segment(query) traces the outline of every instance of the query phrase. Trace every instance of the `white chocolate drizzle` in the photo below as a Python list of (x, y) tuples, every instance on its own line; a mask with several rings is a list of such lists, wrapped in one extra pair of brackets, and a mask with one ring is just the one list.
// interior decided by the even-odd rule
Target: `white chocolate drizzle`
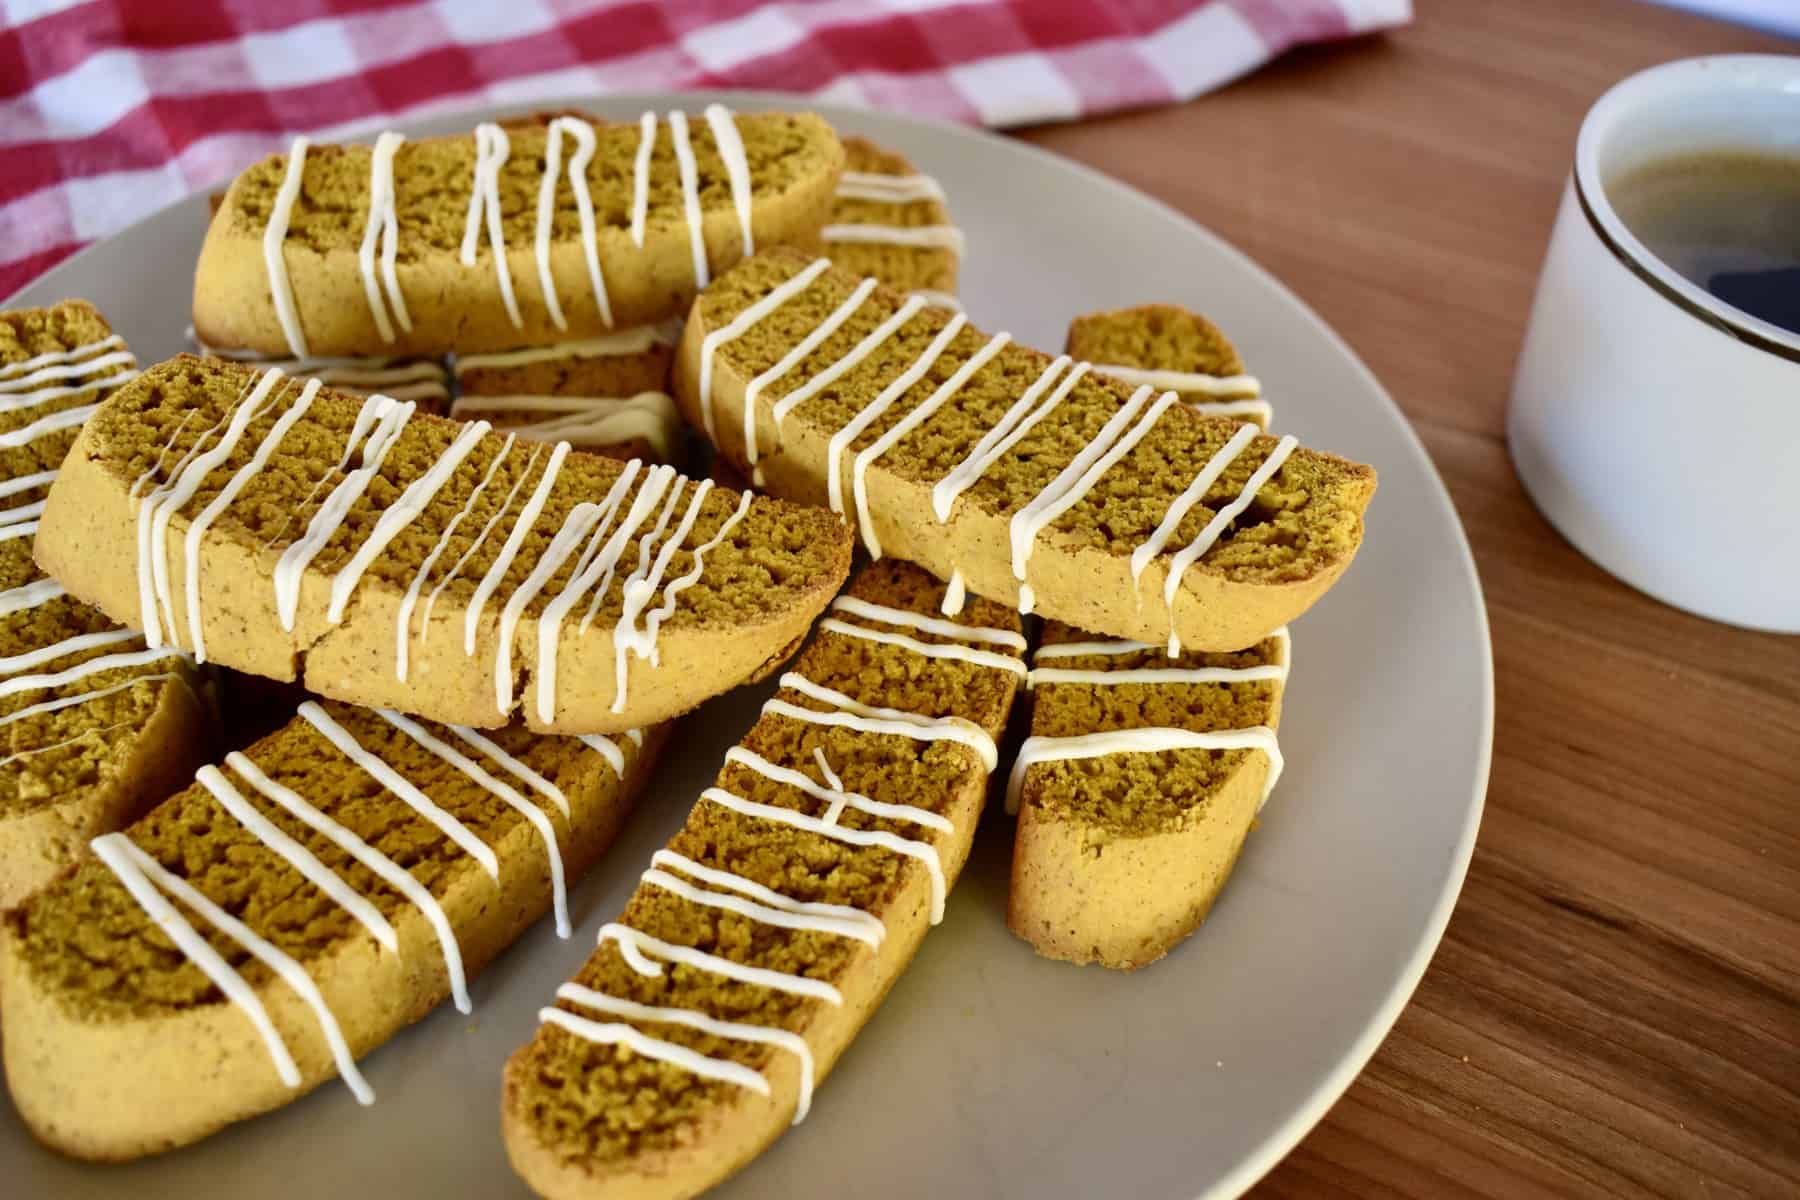
[(984, 667), (1006, 671), (1025, 679), (1028, 673), (1025, 663), (1017, 657), (955, 644), (943, 645), (926, 643), (904, 635), (875, 630), (833, 618), (827, 618), (817, 623), (820, 632), (831, 632), (893, 646), (925, 657), (961, 661)]
[(870, 733), (896, 735), (918, 741), (949, 741), (961, 744), (972, 750), (989, 773), (997, 766), (998, 754), (994, 739), (973, 722), (957, 716), (931, 717), (909, 711), (864, 704), (842, 692), (814, 682), (795, 672), (787, 672), (780, 677), (779, 685), (835, 707), (837, 712), (821, 712), (792, 704), (777, 697), (766, 702), (761, 711), (813, 724), (848, 728)]
[(878, 847), (919, 861), (929, 873), (932, 889), (930, 923), (935, 926), (942, 921), (947, 886), (936, 847), (927, 842), (904, 838), (886, 831), (853, 829), (785, 807), (748, 800), (719, 787), (709, 787), (702, 792), (701, 799), (724, 807), (742, 816), (780, 823), (833, 840), (860, 847)]
[(545, 152), (546, 164), (538, 199), (535, 247), (541, 288), (546, 307), (558, 329), (567, 329), (567, 323), (557, 298), (550, 266), (550, 244), (554, 215), (554, 200), (561, 155), (561, 136), (565, 131), (575, 140), (576, 148), (569, 161), (568, 174), (570, 186), (577, 204), (585, 261), (598, 312), (604, 325), (610, 328), (613, 323), (609, 301), (598, 257), (597, 232), (587, 171), (597, 146), (593, 127), (582, 119), (564, 116), (551, 121), (547, 130)]
[(844, 451), (901, 397), (913, 388), (936, 363), (967, 321), (963, 314), (955, 314), (921, 353), (893, 380), (831, 437), (827, 446), (828, 498), (831, 511), (844, 515), (841, 462)]
[[(480, 617), (486, 602), (502, 581), (545, 505), (562, 463), (571, 449), (567, 443), (558, 443), (552, 450), (539, 482), (516, 519), (512, 530), (493, 563), (478, 584), (465, 615), (464, 632), (464, 653), (471, 656), (476, 652)], [(502, 647), (507, 646), (507, 639), (502, 639)], [(506, 690), (510, 695), (510, 680)], [(496, 514), (495, 521), (503, 514)]]
[(1168, 609), (1170, 626), (1169, 655), (1174, 658), (1181, 653), (1181, 644), (1176, 626), (1175, 604), (1186, 570), (1211, 548), (1231, 523), (1249, 507), (1261, 487), (1271, 479), (1298, 445), (1297, 439), (1289, 435), (1282, 437), (1266, 459), (1248, 479), (1238, 497), (1218, 511), (1194, 541), (1175, 555), (1170, 564), (1164, 590), (1164, 600)]
[[(564, 983), (556, 993), (558, 999), (626, 1019), (679, 1025), (722, 1038), (772, 1045), (794, 1054), (800, 1065), (800, 1091), (793, 1123), (799, 1124), (809, 1112), (814, 1088), (814, 1062), (807, 1041), (791, 1031), (718, 1019), (687, 1009), (646, 1005), (613, 997), (573, 983)], [(540, 1012), (540, 1018), (582, 1036), (609, 1044), (616, 1041), (644, 1054), (638, 1046), (650, 1042), (648, 1056), (668, 1061), (702, 1076), (738, 1084), (766, 1096), (771, 1093), (765, 1076), (734, 1063), (705, 1056), (663, 1040), (651, 1039), (622, 1024), (589, 1022), (558, 1009), (546, 1008)]]
[(715, 103), (705, 107), (704, 115), (715, 141), (716, 148), (726, 169), (741, 230), (741, 257), (748, 258), (753, 254), (751, 175), (747, 156), (733, 113), (723, 105)]
[(1014, 515), (1009, 526), (1013, 574), (1020, 586), (1021, 612), (1030, 612), (1031, 605), (1026, 571), (1038, 534), (1076, 504), (1110, 468), (1141, 441), (1167, 409), (1179, 400), (1175, 392), (1165, 392), (1134, 424), (1130, 424), (1152, 391), (1141, 387), (1100, 432), (1031, 502)]
[(842, 594), (831, 603), (832, 610), (888, 624), (904, 626), (940, 636), (1003, 646), (1023, 653), (1027, 648), (1026, 638), (1012, 630), (981, 626), (966, 625), (948, 620), (941, 620), (907, 610), (879, 604)]
[[(68, 357), (49, 362), (26, 374), (0, 378), (0, 414), (36, 407), (53, 400), (91, 390), (109, 390), (137, 378), (136, 359), (117, 334), (64, 352)], [(116, 367), (127, 368), (118, 374), (102, 375)]]
[(40, 578), (23, 585), (0, 592), (0, 618), (16, 612), (34, 609), (67, 594), (65, 588), (54, 579)]
[(1172, 390), (1186, 394), (1195, 393), (1214, 397), (1255, 398), (1261, 395), (1260, 381), (1255, 377), (1243, 374), (1228, 376), (1160, 369), (1150, 369), (1112, 364), (1094, 364), (1095, 371), (1134, 386), (1148, 386), (1159, 391)]
[(13, 449), (33, 443), (39, 439), (83, 424), (98, 408), (98, 404), (90, 404), (58, 411), (40, 418), (24, 426), (0, 434), (0, 449)]
[(960, 258), (966, 250), (966, 239), (962, 229), (948, 224), (905, 226), (869, 223), (865, 224), (830, 224), (821, 229), (821, 239), (827, 243), (848, 243), (886, 245), (948, 250)]
[[(707, 1056), (668, 1041), (652, 1037), (623, 1022), (597, 1022), (555, 1007), (544, 1007), (539, 1010), (539, 1022), (559, 1027), (589, 1042), (608, 1045), (623, 1045), (642, 1057), (671, 1063), (701, 1077), (734, 1084), (765, 1096), (769, 1095), (769, 1084), (761, 1074), (739, 1064)], [(688, 1019), (677, 1021), (719, 1036), (731, 1036), (725, 1030), (729, 1028), (754, 1029), (758, 1027), (716, 1022), (685, 1010), (660, 1008), (613, 1000), (598, 993), (591, 994), (606, 1003), (588, 1005), (605, 1010), (620, 1009), (641, 1019), (672, 1013)], [(558, 997), (580, 1002), (579, 995), (564, 997), (564, 990), (575, 985), (564, 985), (558, 992)]]
[(1184, 491), (1173, 501), (1156, 529), (1148, 539), (1134, 550), (1129, 563), (1135, 590), (1148, 564), (1161, 554), (1187, 514), (1206, 494), (1210, 488), (1230, 465), (1254, 439), (1258, 432), (1257, 426), (1245, 424), (1217, 451), (1213, 454)]
[[(1224, 684), (1266, 681), (1284, 683), (1289, 673), (1289, 632), (1284, 625), (1269, 635), (1277, 644), (1272, 662), (1246, 667), (1220, 667), (1210, 666), (1118, 669), (1100, 668), (1088, 669), (1034, 666), (1027, 677), (1027, 687), (1057, 684), (1076, 684), (1100, 686), (1190, 684)], [(1109, 656), (1160, 648), (1148, 643), (1129, 642), (1125, 643), (1078, 643), (1041, 647), (1035, 659), (1073, 657), (1077, 654), (1046, 655), (1045, 650), (1113, 645), (1128, 646), (1129, 650), (1087, 650), (1093, 656)]]
[(954, 568), (952, 572), (939, 610), (947, 617), (959, 616), (965, 606), (967, 597), (966, 582), (960, 568)]
[[(805, 906), (735, 874), (716, 872), (666, 850), (658, 852), (652, 867), (641, 874), (641, 881), (676, 895), (691, 904), (727, 911), (759, 923), (789, 929), (819, 932), (859, 941), (878, 949), (886, 930), (880, 921), (859, 910), (848, 910), (854, 917), (838, 912), (825, 913), (816, 910), (821, 906)], [(739, 894), (700, 887), (661, 868), (680, 858), (680, 869), (726, 877), (731, 882), (723, 884)], [(708, 882), (724, 883), (715, 877)], [(840, 910), (845, 906), (829, 906)]]
[(268, 222), (264, 232), (262, 247), (274, 310), (292, 354), (297, 358), (308, 358), (308, 350), (284, 256), (284, 247), (294, 205), (300, 194), (303, 181), (305, 160), (310, 143), (306, 137), (295, 137), (291, 145), (283, 180), (271, 205)]
[(417, 407), (411, 402), (399, 402), (377, 394), (368, 398), (347, 442), (346, 459), (360, 444), (362, 464), (345, 474), (311, 518), (303, 536), (285, 549), (272, 571), (278, 617), (284, 630), (291, 632), (295, 627), (302, 583), (307, 567), (331, 539), (371, 482)]
[(239, 751), (227, 755), (225, 763), (262, 795), (341, 848), (416, 907), (430, 924), (441, 949), (454, 1006), (462, 1014), (473, 1012), (461, 952), (452, 926), (442, 906), (409, 872), (352, 831), (330, 817), (288, 787), (268, 777), (253, 761)]
[(751, 984), (823, 1001), (835, 1007), (843, 1007), (842, 993), (830, 984), (798, 975), (738, 963), (691, 947), (672, 944), (620, 923), (612, 922), (601, 926), (597, 943), (616, 942), (628, 966), (641, 975), (654, 978), (663, 974), (663, 966), (647, 957), (652, 953), (665, 960)]
[[(751, 380), (746, 387), (744, 399), (744, 425), (745, 459), (751, 470), (753, 483), (759, 486), (764, 482), (756, 438), (756, 400), (769, 385), (786, 374), (813, 352), (858, 310), (878, 285), (875, 279), (862, 280), (851, 295), (775, 364)], [(703, 360), (703, 371), (709, 375), (701, 391), (704, 410), (710, 412), (710, 360)]]
[(835, 195), (840, 198), (896, 204), (930, 201), (944, 202), (947, 196), (934, 177), (922, 174), (896, 175), (873, 172), (845, 170), (841, 173)]
[[(23, 360), (0, 365), (0, 381), (5, 381), (0, 391), (9, 391), (50, 378), (67, 378), (63, 375), (44, 375), (44, 368), (60, 369), (73, 364), (78, 364), (95, 356), (123, 349), (126, 344), (121, 335), (114, 334), (105, 338), (73, 347), (47, 351)], [(20, 376), (32, 376), (29, 380)]]
[(327, 619), (330, 624), (340, 624), (356, 588), (367, 569), (397, 536), (424, 512), (491, 427), (484, 420), (465, 427), (427, 471), (409, 483), (396, 500), (382, 511), (373, 528), (354, 553), (332, 578)]
[[(922, 825), (947, 835), (955, 832), (953, 823), (942, 815), (919, 807), (878, 801), (863, 794), (847, 791), (823, 757), (823, 747), (815, 748), (829, 786), (822, 786), (798, 771), (779, 765), (740, 745), (727, 750), (726, 762), (739, 764), (775, 782), (792, 786), (827, 804), (829, 809), (822, 819), (828, 824), (835, 824), (846, 807), (881, 819)], [(785, 676), (782, 686), (789, 686)]]
[(497, 883), (499, 879), (498, 860), (492, 848), (483, 843), (465, 825), (435, 803), (378, 756), (368, 751), (314, 700), (299, 705), (298, 714), (338, 750), (473, 858), (487, 875)]
[(690, 141), (686, 114), (678, 110), (668, 114), (672, 142), (676, 156), (683, 197), (684, 212), (691, 248), (695, 286), (703, 290), (710, 282), (706, 244), (698, 189), (697, 164)]
[[(385, 344), (395, 339), (394, 325), (407, 332), (411, 332), (412, 324), (398, 281), (396, 267), (398, 238), (394, 162), (396, 152), (405, 139), (401, 133), (389, 131), (379, 134), (371, 153), (370, 166), (370, 201), (358, 254), (366, 298), (379, 335)], [(380, 273), (377, 269), (377, 238), (380, 242)], [(388, 310), (391, 305), (393, 312), (391, 320)]]
[(936, 289), (918, 288), (908, 294), (923, 300), (930, 306), (946, 309), (954, 313), (965, 312), (965, 307), (958, 296), (950, 292)]
[(398, 936), (393, 927), (373, 904), (347, 884), (311, 852), (262, 815), (231, 783), (215, 765), (200, 767), (195, 780), (248, 832), (320, 890), (365, 928), (381, 947), (392, 954), (398, 951)]
[(1250, 728), (1215, 731), (1198, 731), (1180, 728), (1152, 727), (1119, 730), (1064, 737), (1032, 736), (1021, 745), (1009, 778), (1006, 805), (1008, 814), (1017, 814), (1026, 770), (1035, 763), (1091, 758), (1130, 753), (1154, 753), (1185, 749), (1260, 751), (1265, 754), (1269, 765), (1258, 805), (1259, 812), (1282, 772), (1283, 761), (1274, 730), (1259, 724)]
[(503, 229), (498, 180), (510, 154), (510, 140), (501, 125), (489, 122), (477, 125), (475, 132), (476, 157), (464, 235), (460, 249), (460, 261), (465, 266), (474, 266), (484, 217), (499, 288), (507, 315), (515, 328), (523, 328), (523, 323), (514, 292)]
[(506, 368), (539, 362), (569, 359), (630, 356), (645, 353), (659, 345), (670, 345), (677, 339), (681, 322), (679, 318), (666, 322), (638, 325), (603, 335), (499, 352), (475, 354), (456, 354), (455, 363), (458, 374), (471, 370)]
[(296, 961), (139, 848), (122, 832), (97, 837), (90, 844), (94, 854), (110, 869), (144, 912), (223, 993), (247, 1015), (267, 1045), (281, 1080), (290, 1088), (299, 1088), (303, 1078), (261, 1002), (246, 980), (220, 956), (162, 894), (172, 895), (268, 967), (314, 1011), (340, 1076), (361, 1105), (373, 1104), (374, 1093), (356, 1067), (353, 1056), (337, 1022), (316, 986)]
[[(710, 439), (716, 437), (713, 414), (712, 391), (715, 358), (719, 347), (741, 336), (807, 287), (831, 265), (828, 259), (819, 258), (747, 307), (727, 324), (708, 333), (702, 341), (698, 374), (698, 391), (704, 431)], [(747, 399), (747, 409), (753, 412), (753, 400)], [(746, 444), (754, 444), (753, 434)]]
[[(165, 648), (147, 648), (134, 651), (96, 656), (54, 673), (11, 677), (0, 681), (0, 698), (28, 691), (58, 688), (104, 671), (132, 668), (173, 658), (186, 658), (178, 652)], [(134, 640), (138, 634), (121, 630), (100, 634), (80, 635), (37, 651), (0, 661), (0, 673), (11, 674), (18, 670), (11, 665), (27, 658), (45, 662), (97, 644), (108, 643), (86, 640), (105, 638), (109, 641)]]
[(415, 574), (403, 596), (396, 618), (396, 678), (404, 683), (408, 676), (411, 617), (423, 587), (438, 559), (450, 543), (451, 536), (473, 509), (474, 504), (485, 491), (499, 467), (512, 450), (516, 439), (510, 434), (491, 462), (483, 477), (445, 528), (442, 534)]
[(417, 721), (389, 709), (378, 709), (377, 714), (425, 750), (461, 773), (523, 816), (539, 835), (545, 846), (551, 887), (556, 931), (559, 938), (569, 938), (571, 931), (568, 915), (564, 863), (553, 824), (543, 811), (508, 784), (498, 779), (467, 756), (429, 732)]
[[(189, 452), (178, 464), (169, 481), (150, 492), (140, 501), (137, 514), (137, 577), (141, 620), (147, 645), (157, 647), (173, 641), (176, 618), (168, 571), (167, 544), (168, 528), (176, 512), (190, 500), (212, 470), (226, 461), (269, 396), (286, 379), (279, 371), (269, 371), (235, 404), (228, 416), (198, 438)], [(208, 435), (224, 426), (223, 431), (210, 449), (202, 450)]]
[(634, 157), (633, 194), (631, 213), (630, 235), (634, 245), (640, 249), (644, 246), (648, 208), (648, 191), (651, 160), (656, 138), (657, 120), (654, 111), (641, 113), (639, 141)]
[(1054, 359), (992, 428), (979, 440), (962, 462), (933, 487), (932, 497), (934, 514), (940, 524), (949, 522), (957, 498), (980, 479), (992, 465), (1063, 401), (1088, 368), (1086, 363), (1076, 365), (1055, 389), (1050, 398), (1038, 406), (1038, 398), (1056, 382), (1056, 378), (1073, 361), (1066, 355)]
[[(1001, 332), (992, 337), (925, 400), (883, 435), (857, 455), (852, 466), (852, 493), (857, 512), (858, 527), (872, 558), (880, 560), (882, 553), (868, 502), (866, 477), (869, 466), (891, 450), (901, 440), (934, 414), (1011, 341), (1010, 333)], [(939, 336), (947, 342), (966, 322), (966, 317), (959, 312), (953, 316)]]

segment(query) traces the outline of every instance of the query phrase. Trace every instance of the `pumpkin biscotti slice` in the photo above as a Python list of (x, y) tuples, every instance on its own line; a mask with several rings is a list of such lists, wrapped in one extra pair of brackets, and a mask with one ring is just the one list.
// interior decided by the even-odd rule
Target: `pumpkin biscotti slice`
[(501, 726), (517, 711), (539, 732), (614, 732), (674, 717), (785, 657), (849, 572), (850, 535), (831, 514), (682, 478), (671, 467), (621, 462), (425, 415), (388, 397), (353, 398), (281, 374), (185, 356), (151, 368), (120, 390), (90, 419), (53, 490), (37, 547), (38, 560), (70, 593), (143, 630), (151, 646), (182, 645), (203, 659), (279, 680), (301, 677), (315, 694), (470, 725)]
[(1095, 639), (1060, 623), (1047, 621), (1030, 676), (1033, 699), (1031, 735), (1020, 748), (1009, 779), (1008, 806), (1018, 814), (1008, 918), (1009, 927), (1046, 957), (1130, 970), (1160, 958), (1199, 926), (1225, 883), (1261, 805), (1280, 775), (1282, 761), (1275, 735), (1289, 666), (1289, 639), (1285, 628), (1242, 653), (1167, 656), (1162, 645)]
[(1241, 650), (1306, 610), (1346, 570), (1362, 539), (1362, 515), (1376, 487), (1373, 469), (1187, 410), (1176, 393), (1126, 387), (1066, 355), (1052, 359), (938, 310), (792, 250), (776, 249), (738, 265), (696, 301), (676, 363), (676, 394), (689, 418), (733, 461), (777, 495), (828, 506), (854, 519), (869, 550), (917, 562), (957, 587), (1109, 635), (1209, 650)]
[(12, 1102), (35, 1137), (67, 1154), (102, 1160), (132, 1159), (196, 1141), (228, 1124), (286, 1104), (337, 1073), (365, 1105), (374, 1098), (355, 1061), (450, 998), (470, 1012), (466, 982), (548, 909), (567, 937), (566, 887), (609, 845), (648, 772), (664, 732), (578, 738), (536, 736), (517, 726), (488, 733), (338, 704), (307, 701), (287, 726), (211, 768), (129, 828), (95, 840), (93, 856), (9, 915), (0, 928), (0, 1035)]
[(1201, 414), (1252, 421), (1265, 431), (1271, 426), (1272, 408), (1261, 396), (1261, 382), (1247, 373), (1235, 347), (1218, 327), (1200, 314), (1170, 304), (1148, 304), (1130, 308), (1086, 314), (1070, 322), (1065, 345), (1070, 357), (1094, 364), (1092, 369), (1128, 385), (1174, 390), (1191, 410)]
[(213, 722), (188, 658), (173, 649), (158, 650), (71, 596), (34, 563), (33, 548), (45, 496), (84, 420), (106, 393), (136, 376), (134, 355), (92, 306), (73, 300), (50, 308), (0, 312), (0, 769), (0, 910), (14, 906), (81, 855), (90, 837), (116, 829), (180, 786), (211, 749)]
[(955, 623), (934, 618), (944, 587), (916, 567), (884, 562), (864, 568), (702, 798), (684, 828), (654, 860), (619, 919), (600, 928), (600, 947), (543, 1013), (539, 1033), (513, 1056), (505, 1072), (501, 1128), (513, 1166), (533, 1189), (547, 1197), (689, 1197), (734, 1173), (806, 1113), (814, 1091), (935, 923), (967, 857), (1002, 728), (1024, 669), (1017, 616), (1000, 606), (977, 601)]
[(873, 276), (899, 291), (920, 295), (934, 305), (957, 311), (962, 307), (956, 298), (959, 268), (964, 246), (964, 233), (952, 223), (943, 189), (935, 179), (919, 172), (907, 158), (860, 137), (844, 137), (845, 169), (838, 182), (830, 223), (821, 231), (826, 251), (838, 266), (862, 276)]
[(844, 152), (830, 126), (814, 114), (734, 114), (715, 104), (699, 115), (645, 113), (638, 123), (596, 124), (571, 113), (543, 123), (483, 124), (471, 136), (411, 140), (386, 132), (372, 145), (310, 145), (305, 137), (238, 176), (212, 218), (196, 269), (192, 323), (207, 345), (297, 357), (427, 355), (505, 350), (597, 335), (678, 316), (711, 277), (759, 245), (815, 244), (828, 216)]

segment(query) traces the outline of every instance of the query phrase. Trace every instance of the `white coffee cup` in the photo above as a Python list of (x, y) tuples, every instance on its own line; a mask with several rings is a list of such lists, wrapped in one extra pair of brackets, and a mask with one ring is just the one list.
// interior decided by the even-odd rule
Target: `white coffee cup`
[(1657, 259), (1621, 221), (1607, 195), (1608, 184), (1646, 163), (1697, 152), (1728, 150), (1800, 156), (1800, 56), (1744, 55), (1692, 59), (1652, 68), (1615, 85), (1589, 111), (1579, 135), (1575, 164), (1555, 225), (1513, 387), (1507, 432), (1515, 468), (1542, 512), (1578, 549), (1611, 573), (1659, 600), (1713, 619), (1776, 632), (1800, 632), (1800, 335), (1726, 305)]

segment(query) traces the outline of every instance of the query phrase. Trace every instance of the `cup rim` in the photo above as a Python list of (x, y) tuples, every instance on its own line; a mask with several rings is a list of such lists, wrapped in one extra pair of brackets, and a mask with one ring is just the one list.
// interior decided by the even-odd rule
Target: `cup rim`
[(1647, 98), (1696, 89), (1702, 80), (1718, 89), (1756, 85), (1775, 75), (1779, 90), (1800, 93), (1800, 56), (1772, 54), (1724, 54), (1685, 59), (1657, 65), (1628, 77), (1609, 88), (1585, 115), (1577, 140), (1574, 171), (1575, 192), (1584, 215), (1614, 256), (1667, 299), (1726, 334), (1781, 357), (1800, 360), (1800, 333), (1761, 319), (1723, 301), (1668, 266), (1624, 224), (1611, 203), (1601, 173), (1599, 155), (1601, 139), (1614, 122)]

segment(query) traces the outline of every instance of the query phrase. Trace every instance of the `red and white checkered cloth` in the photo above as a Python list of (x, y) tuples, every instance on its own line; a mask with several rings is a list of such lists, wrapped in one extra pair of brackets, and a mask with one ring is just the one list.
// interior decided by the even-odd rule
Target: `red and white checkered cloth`
[(1003, 127), (1188, 99), (1246, 73), (1291, 46), (1393, 26), (1411, 18), (1411, 0), (795, 0), (385, 0), (0, 0), (0, 297), (73, 251), (190, 192), (215, 187), (298, 131), (323, 135), (364, 122), (468, 104), (549, 100), (610, 92), (725, 87), (798, 91), (826, 100)]

